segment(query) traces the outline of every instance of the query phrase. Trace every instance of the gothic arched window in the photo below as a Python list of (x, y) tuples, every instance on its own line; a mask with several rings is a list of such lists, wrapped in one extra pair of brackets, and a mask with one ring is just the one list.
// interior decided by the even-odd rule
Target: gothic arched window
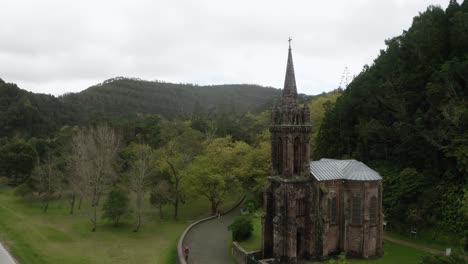
[(304, 198), (303, 198), (295, 200), (297, 204), (296, 207), (296, 216), (305, 216), (306, 214), (306, 202)]
[(278, 157), (277, 155), (278, 162), (277, 160), (278, 168), (278, 174), (280, 174), (280, 176), (283, 172), (283, 141), (281, 137), (279, 137), (277, 146), (278, 148), (277, 153)]
[(374, 196), (373, 196), (370, 201), (370, 207), (369, 211), (370, 219), (370, 224), (376, 224), (377, 222), (377, 198)]
[(337, 200), (336, 196), (331, 197), (333, 198), (329, 198), (329, 218), (330, 224), (336, 224), (337, 222)]
[(300, 173), (301, 159), (301, 141), (299, 137), (296, 137), (294, 140), (294, 174), (298, 175)]
[(354, 196), (352, 199), (352, 217), (351, 221), (353, 225), (354, 224), (360, 225), (362, 221), (362, 206), (361, 197), (359, 196)]

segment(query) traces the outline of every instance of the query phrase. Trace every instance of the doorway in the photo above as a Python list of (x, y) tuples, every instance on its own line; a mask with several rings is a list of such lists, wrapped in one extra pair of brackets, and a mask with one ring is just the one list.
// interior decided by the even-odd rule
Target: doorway
[(302, 244), (302, 235), (300, 231), (297, 231), (297, 233), (296, 240), (297, 238), (296, 245), (296, 256), (299, 257), (301, 256)]

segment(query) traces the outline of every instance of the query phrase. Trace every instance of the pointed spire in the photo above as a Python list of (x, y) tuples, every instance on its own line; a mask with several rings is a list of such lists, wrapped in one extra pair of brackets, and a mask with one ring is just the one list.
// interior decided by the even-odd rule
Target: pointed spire
[(283, 98), (287, 97), (296, 99), (297, 95), (297, 91), (293, 63), (291, 45), (291, 38), (289, 38), (289, 45), (288, 56), (286, 73), (284, 86), (283, 93)]

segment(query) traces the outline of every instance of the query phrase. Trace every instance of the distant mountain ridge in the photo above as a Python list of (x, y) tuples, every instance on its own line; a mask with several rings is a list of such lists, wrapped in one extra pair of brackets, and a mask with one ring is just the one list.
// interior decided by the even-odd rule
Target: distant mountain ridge
[(100, 84), (91, 87), (79, 93), (69, 94), (60, 97), (61, 101), (73, 107), (77, 110), (84, 111), (91, 114), (104, 113), (112, 113), (120, 116), (135, 113), (156, 113), (168, 118), (172, 118), (178, 115), (191, 112), (196, 102), (208, 109), (213, 108), (238, 112), (256, 112), (261, 111), (271, 104), (280, 94), (280, 89), (255, 85), (240, 84), (201, 86), (190, 84), (179, 84), (157, 81), (148, 81), (131, 78), (119, 77), (107, 80)]
[[(248, 112), (257, 113), (269, 109), (281, 93), (280, 89), (249, 84), (233, 84), (202, 86), (191, 84), (177, 84), (159, 81), (148, 81), (134, 78), (116, 77), (90, 87), (78, 93), (70, 93), (57, 97), (51, 95), (37, 94), (21, 89), (15, 84), (7, 83), (0, 79), (0, 137), (16, 135), (21, 137), (44, 136), (67, 124), (79, 124), (88, 122), (97, 117), (109, 119), (131, 118), (138, 114), (158, 114), (169, 119), (190, 116), (196, 103), (208, 111), (217, 112), (243, 113)], [(302, 103), (308, 101), (312, 96), (300, 95), (299, 99)]]

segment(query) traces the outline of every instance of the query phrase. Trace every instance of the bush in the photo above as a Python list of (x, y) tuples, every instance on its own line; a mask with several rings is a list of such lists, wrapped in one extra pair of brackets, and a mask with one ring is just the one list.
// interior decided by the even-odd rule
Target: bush
[(34, 191), (29, 182), (26, 182), (20, 185), (15, 189), (14, 194), (17, 196), (24, 197), (30, 195), (32, 195)]
[(335, 258), (333, 258), (327, 261), (326, 263), (329, 264), (347, 264), (351, 262), (348, 262), (346, 258), (346, 254), (343, 252), (342, 252)]
[(129, 213), (129, 199), (127, 194), (124, 190), (120, 189), (113, 189), (108, 195), (107, 199), (103, 205), (103, 209), (104, 213), (102, 217), (111, 221), (114, 225), (118, 225), (121, 217)]
[(255, 201), (251, 199), (250, 199), (245, 202), (243, 207), (241, 211), (241, 213), (242, 215), (251, 214), (255, 212), (257, 208)]
[(450, 256), (446, 256), (434, 255), (423, 256), (420, 262), (420, 264), (467, 264), (468, 262), (466, 259), (465, 261), (464, 255), (459, 252), (456, 249)]
[(9, 183), (9, 179), (6, 177), (0, 176), (0, 186), (5, 186)]
[(246, 216), (239, 216), (228, 228), (231, 232), (232, 230), (232, 237), (233, 241), (244, 241), (251, 237), (253, 229), (253, 226), (251, 218)]

